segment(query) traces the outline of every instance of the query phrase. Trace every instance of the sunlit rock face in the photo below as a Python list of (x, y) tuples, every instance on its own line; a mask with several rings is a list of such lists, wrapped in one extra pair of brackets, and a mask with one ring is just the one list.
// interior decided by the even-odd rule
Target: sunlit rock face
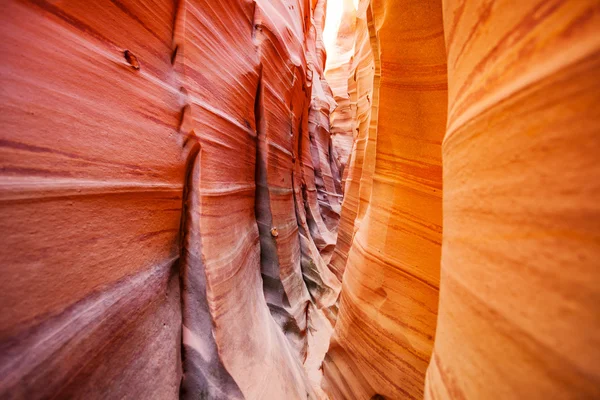
[(341, 283), (327, 266), (333, 250), (341, 207), (341, 172), (333, 154), (329, 130), (329, 113), (336, 103), (323, 75), (325, 56), (322, 40), (325, 1), (164, 1), (77, 2), (9, 1), (3, 7), (1, 32), (2, 76), (1, 156), (2, 308), (0, 323), (0, 392), (3, 398), (120, 398), (301, 399), (321, 397), (319, 368), (332, 329), (328, 309), (336, 303)]
[[(355, 130), (355, 110), (350, 98), (351, 87), (354, 81), (350, 82), (349, 78), (352, 74), (353, 68), (353, 59), (355, 50), (356, 28), (356, 10), (352, 0), (333, 0), (328, 3), (328, 24), (324, 39), (332, 41), (328, 45), (325, 75), (330, 86), (337, 105), (331, 114), (331, 132), (337, 159), (341, 172), (345, 171), (352, 149)], [(341, 10), (333, 8), (338, 6)]]
[(327, 65), (326, 76), (331, 83), (337, 106), (331, 117), (331, 126), (334, 142), (341, 155), (352, 132), (352, 143), (350, 149), (350, 154), (346, 160), (343, 177), (344, 194), (339, 233), (333, 256), (329, 266), (339, 279), (343, 276), (353, 236), (366, 209), (370, 196), (373, 173), (375, 166), (375, 156), (380, 76), (379, 45), (372, 19), (371, 9), (368, 2), (361, 2), (358, 11), (352, 1), (343, 1), (343, 11), (335, 44), (331, 46)]
[[(376, 137), (374, 171), (366, 212), (360, 215), (365, 198), (348, 189), (349, 173), (333, 269), (344, 275), (335, 332), (324, 363), (324, 390), (333, 398), (379, 399), (383, 398), (472, 399), (487, 398), (595, 398), (600, 396), (600, 320), (598, 310), (598, 229), (599, 171), (596, 160), (600, 143), (598, 138), (600, 53), (598, 2), (471, 2), (455, 0), (411, 2), (387, 0), (359, 4), (357, 16), (362, 16), (361, 6), (372, 12), (381, 56), (381, 82)], [(356, 213), (346, 222), (344, 212), (354, 198)], [(443, 237), (442, 241), (442, 174), (443, 178)], [(361, 177), (369, 163), (364, 157)]]
[(444, 6), (444, 31), (448, 55), (448, 127), (443, 145), (444, 173), (444, 231), (439, 314), (434, 353), (427, 374), (426, 398), (508, 398), (555, 399), (598, 398), (600, 394), (600, 271), (597, 266), (600, 255), (600, 167), (597, 160), (600, 153), (600, 66), (599, 5), (597, 1), (521, 2), (493, 2), (483, 8), (470, 1), (445, 1)]
[[(336, 270), (345, 269), (335, 332), (324, 365), (325, 378), (324, 387), (332, 398), (353, 398), (368, 399), (376, 395), (392, 398), (421, 398), (435, 330), (438, 297), (441, 238), (442, 193), (441, 144), (446, 122), (446, 59), (442, 26), (442, 7), (438, 1), (405, 2), (389, 1), (382, 3), (359, 2), (357, 14), (356, 56), (350, 78), (356, 80), (357, 123), (358, 131), (347, 180), (344, 206), (348, 205), (353, 223), (351, 231), (346, 233), (343, 213), (338, 245), (345, 237), (351, 241), (346, 263), (339, 247), (340, 263)], [(353, 167), (358, 176), (352, 177)]]

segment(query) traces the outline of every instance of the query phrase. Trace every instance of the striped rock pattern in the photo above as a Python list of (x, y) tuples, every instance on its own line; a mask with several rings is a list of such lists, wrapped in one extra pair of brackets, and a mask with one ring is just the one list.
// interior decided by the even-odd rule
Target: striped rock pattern
[(3, 273), (0, 322), (0, 395), (4, 398), (119, 398), (304, 399), (319, 396), (319, 368), (331, 329), (326, 310), (337, 300), (341, 282), (326, 267), (335, 243), (342, 181), (331, 151), (329, 113), (334, 101), (323, 75), (325, 56), (321, 38), (325, 1), (255, 1), (216, 2), (207, 0), (79, 1), (10, 0), (3, 5), (0, 49), (2, 56), (0, 218), (3, 234), (0, 262)]
[(342, 6), (341, 14), (337, 20), (332, 8), (337, 4), (335, 0), (327, 3), (330, 11), (329, 22), (332, 26), (327, 26), (327, 29), (334, 31), (335, 35), (333, 46), (328, 49), (325, 76), (334, 96), (336, 106), (331, 115), (331, 133), (338, 162), (342, 174), (346, 169), (352, 149), (355, 130), (355, 116), (350, 98), (351, 84), (349, 78), (353, 69), (352, 61), (354, 56), (357, 29), (356, 24), (356, 10), (353, 4), (353, 0), (337, 0)]
[[(359, 9), (355, 10), (352, 2), (343, 1), (344, 12), (340, 24), (336, 45), (337, 52), (332, 52), (328, 61), (326, 75), (333, 86), (338, 106), (332, 114), (331, 123), (332, 133), (336, 133), (335, 138), (346, 133), (348, 129), (352, 129), (353, 140), (350, 156), (344, 169), (343, 179), (344, 193), (338, 238), (330, 264), (330, 268), (340, 280), (343, 275), (354, 234), (365, 211), (370, 197), (372, 180), (375, 164), (375, 155), (380, 77), (379, 44), (373, 22), (371, 7), (368, 1), (361, 2)], [(355, 33), (350, 37), (348, 32), (351, 27)], [(340, 76), (345, 74), (346, 78), (344, 85)], [(347, 90), (347, 97), (343, 96), (343, 90)], [(347, 46), (351, 49), (344, 52)]]
[(600, 271), (597, 264), (600, 257), (600, 89), (600, 3), (596, 1), (496, 1), (478, 5), (474, 2), (450, 0), (444, 2), (444, 28), (448, 57), (449, 102), (448, 127), (443, 146), (444, 172), (444, 231), (439, 314), (434, 353), (427, 374), (426, 399), (506, 398), (553, 399), (600, 398)]
[(186, 166), (191, 148), (185, 146), (179, 127), (182, 107), (181, 78), (171, 63), (173, 27), (177, 10), (172, 1), (140, 2), (85, 2), (7, 1), (2, 4), (0, 51), (2, 55), (0, 211), (1, 238), (0, 263), (3, 278), (0, 284), (0, 398), (106, 398), (115, 396), (134, 398), (173, 398), (178, 396), (181, 373), (181, 301), (177, 262), (180, 253), (178, 240)]
[[(366, 16), (365, 21), (357, 22), (364, 33), (374, 29), (372, 43), (380, 45), (381, 78), (377, 104), (373, 104), (377, 122), (375, 134), (369, 127), (369, 119), (360, 112), (373, 98), (358, 98), (357, 114), (359, 130), (357, 141), (364, 141), (362, 173), (358, 192), (352, 242), (345, 268), (337, 322), (324, 366), (326, 392), (333, 398), (369, 399), (377, 394), (386, 398), (422, 398), (426, 368), (431, 354), (435, 329), (438, 298), (442, 199), (441, 143), (446, 120), (446, 62), (442, 22), (442, 8), (438, 0), (416, 2), (388, 1), (384, 4), (360, 2), (357, 14)], [(359, 94), (363, 75), (375, 83), (375, 57), (371, 57), (371, 73), (356, 59)], [(351, 192), (347, 191), (345, 202), (350, 202)], [(354, 157), (359, 160), (359, 142)], [(367, 185), (372, 172), (372, 188)]]
[[(597, 398), (600, 394), (600, 322), (598, 281), (600, 172), (596, 160), (600, 153), (598, 95), (600, 68), (599, 1), (472, 2), (457, 0), (411, 2), (390, 0), (371, 4), (381, 53), (381, 84), (373, 184), (366, 213), (360, 220), (361, 201), (350, 231), (343, 211), (337, 245), (352, 237), (348, 259), (333, 270), (345, 271), (335, 332), (324, 364), (326, 392), (333, 398), (365, 399), (400, 398), (450, 399), (509, 398)], [(442, 219), (440, 147), (444, 130), (443, 155), (443, 239), (440, 273), (439, 268)], [(446, 122), (445, 62), (448, 76), (448, 113)], [(430, 358), (433, 332), (436, 348)], [(351, 200), (348, 191), (344, 206)]]
[(469, 1), (465, 0), (339, 0), (343, 8), (334, 50), (327, 64), (323, 36), (327, 0), (97, 0), (8, 0), (3, 3), (0, 30), (0, 232), (0, 397), (10, 399), (79, 398), (336, 399), (600, 398), (600, 273), (597, 267), (600, 254), (600, 3), (596, 0)]

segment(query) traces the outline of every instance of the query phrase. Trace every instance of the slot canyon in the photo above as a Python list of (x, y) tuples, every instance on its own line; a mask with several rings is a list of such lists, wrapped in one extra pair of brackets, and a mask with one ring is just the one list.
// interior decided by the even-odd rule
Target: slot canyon
[(4, 0), (1, 5), (0, 220), (0, 399), (232, 399), (265, 400), (498, 399), (600, 399), (600, 0)]

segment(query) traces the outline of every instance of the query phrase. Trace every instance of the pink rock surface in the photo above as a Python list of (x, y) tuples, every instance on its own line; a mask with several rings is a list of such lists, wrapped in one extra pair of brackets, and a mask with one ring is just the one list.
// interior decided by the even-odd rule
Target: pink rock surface
[[(4, 6), (2, 29), (1, 209), (4, 237), (0, 257), (3, 274), (0, 331), (2, 396), (15, 398), (74, 397), (233, 398), (307, 398), (315, 395), (316, 380), (309, 381), (303, 366), (315, 330), (309, 322), (335, 303), (341, 283), (326, 267), (334, 246), (340, 210), (341, 180), (330, 152), (329, 113), (333, 98), (323, 76), (325, 56), (321, 38), (325, 2), (233, 1), (158, 1), (82, 2), (9, 1)], [(320, 358), (324, 355), (323, 343), (318, 343)]]

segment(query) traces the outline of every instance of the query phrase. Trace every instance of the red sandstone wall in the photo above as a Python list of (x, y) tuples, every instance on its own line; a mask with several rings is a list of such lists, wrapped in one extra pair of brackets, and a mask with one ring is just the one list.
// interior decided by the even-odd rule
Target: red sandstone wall
[(320, 389), (317, 364), (309, 380), (302, 364), (307, 356), (322, 358), (325, 348), (310, 349), (326, 320), (322, 311), (336, 302), (341, 282), (326, 268), (333, 248), (340, 211), (341, 179), (330, 148), (329, 111), (334, 99), (323, 77), (325, 57), (321, 37), (325, 2), (277, 1), (112, 1), (86, 2), (74, 0), (56, 3), (41, 1), (10, 1), (4, 4), (1, 25), (2, 82), (0, 207), (3, 241), (0, 258), (3, 273), (0, 330), (1, 395), (14, 398), (65, 397), (176, 398), (181, 397), (304, 399)]
[[(179, 127), (183, 98), (179, 89), (183, 80), (171, 63), (173, 26), (177, 9), (172, 2), (86, 2), (4, 1), (0, 25), (2, 65), (1, 140), (0, 263), (2, 270), (0, 336), (0, 392), (4, 398), (80, 397), (105, 397), (115, 393), (128, 397), (177, 397), (181, 372), (179, 360), (181, 323), (179, 281), (176, 265), (179, 254), (178, 238), (187, 153)], [(130, 62), (123, 54), (128, 49)]]

